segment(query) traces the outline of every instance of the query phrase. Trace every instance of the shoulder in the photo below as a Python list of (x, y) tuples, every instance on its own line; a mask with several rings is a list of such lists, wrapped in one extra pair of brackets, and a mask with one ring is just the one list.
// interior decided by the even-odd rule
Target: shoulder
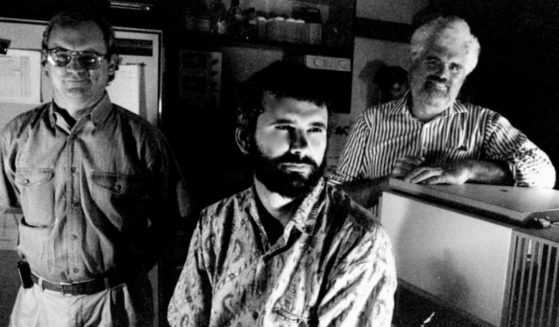
[(397, 100), (369, 107), (363, 112), (360, 118), (369, 125), (373, 124), (375, 122), (387, 120), (396, 115), (401, 115), (404, 110), (406, 106), (406, 98), (402, 98)]
[(112, 105), (112, 109), (120, 124), (128, 126), (134, 130), (141, 131), (147, 133), (159, 135), (161, 133), (159, 129), (155, 126), (150, 123), (142, 117), (118, 105), (113, 103)]
[(475, 117), (489, 117), (500, 116), (498, 113), (488, 108), (482, 106), (476, 105), (470, 103), (457, 101), (454, 106), (455, 110), (460, 113), (470, 116)]
[(43, 119), (48, 119), (48, 115), (50, 103), (45, 103), (35, 108), (20, 114), (7, 123), (2, 130), (1, 137), (4, 139), (12, 137), (19, 137), (26, 129), (33, 128)]
[(150, 123), (142, 117), (134, 113), (115, 104), (112, 104), (112, 114), (114, 118), (115, 127), (120, 130), (119, 134), (123, 139), (133, 140), (133, 142), (140, 149), (142, 149), (154, 156), (157, 153), (166, 153), (170, 151), (170, 146), (168, 140), (160, 129)]
[(223, 199), (203, 209), (200, 214), (200, 223), (203, 228), (208, 228), (212, 226), (223, 226), (226, 222), (234, 219), (241, 211), (247, 210), (252, 200), (252, 189), (248, 188), (229, 197)]

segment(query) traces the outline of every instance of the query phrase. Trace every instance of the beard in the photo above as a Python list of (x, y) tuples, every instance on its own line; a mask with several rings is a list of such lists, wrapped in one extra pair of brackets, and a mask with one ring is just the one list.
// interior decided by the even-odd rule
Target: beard
[[(429, 75), (425, 79), (420, 76), (412, 76), (411, 81), (413, 94), (420, 102), (430, 106), (444, 108), (451, 106), (457, 97), (462, 84), (458, 84), (449, 80), (443, 79), (435, 75)], [(445, 86), (445, 88), (436, 87), (441, 84)]]
[[(324, 172), (326, 164), (325, 159), (320, 166), (314, 161), (307, 157), (300, 157), (289, 152), (279, 157), (273, 158), (268, 157), (259, 149), (257, 145), (254, 145), (249, 157), (251, 163), (256, 177), (269, 191), (277, 193), (288, 198), (298, 198), (308, 195), (318, 183)], [(310, 171), (307, 175), (299, 172), (282, 169), (281, 165), (286, 163), (301, 164), (306, 164), (310, 166)]]
[(430, 84), (429, 80), (423, 86), (423, 87), (419, 93), (419, 98), (425, 103), (434, 106), (448, 105), (452, 102), (452, 98), (450, 93), (450, 89), (447, 85), (447, 89), (445, 90), (440, 89)]

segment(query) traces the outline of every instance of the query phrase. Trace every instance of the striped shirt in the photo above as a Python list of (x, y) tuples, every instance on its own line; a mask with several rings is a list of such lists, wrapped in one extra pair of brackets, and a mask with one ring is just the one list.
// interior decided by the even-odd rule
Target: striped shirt
[(555, 170), (547, 155), (533, 143), (521, 132), (512, 126), (509, 121), (498, 113), (482, 107), (457, 102), (450, 108), (429, 122), (424, 122), (414, 117), (408, 105), (409, 94), (401, 99), (365, 110), (353, 127), (339, 161), (337, 171), (332, 177), (333, 181), (341, 183), (363, 179), (373, 179), (388, 176), (397, 160), (405, 156), (425, 157), (427, 165), (434, 165), (466, 159), (472, 159), (503, 162), (507, 164), (513, 176), (516, 186), (528, 186), (553, 187), (555, 182)]

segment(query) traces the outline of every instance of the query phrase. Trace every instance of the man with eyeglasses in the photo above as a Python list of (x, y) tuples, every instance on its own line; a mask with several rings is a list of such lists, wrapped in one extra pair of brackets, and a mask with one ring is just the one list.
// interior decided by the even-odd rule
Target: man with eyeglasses
[(104, 20), (89, 12), (63, 12), (52, 18), (46, 29), (42, 42), (44, 71), (53, 85), (54, 93), (53, 100), (19, 116), (9, 123), (0, 135), (0, 206), (3, 212), (20, 213), (18, 250), (22, 260), (18, 264), (23, 285), (18, 294), (10, 320), (10, 326), (152, 326), (154, 318), (152, 292), (147, 273), (154, 265), (173, 237), (177, 219), (188, 214), (191, 208), (184, 183), (168, 144), (161, 132), (140, 117), (110, 102), (105, 88), (114, 77), (118, 59), (114, 49), (114, 31)]

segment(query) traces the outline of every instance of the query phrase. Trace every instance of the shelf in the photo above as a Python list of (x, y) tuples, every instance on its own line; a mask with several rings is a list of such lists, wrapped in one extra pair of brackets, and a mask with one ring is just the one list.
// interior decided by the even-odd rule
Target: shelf
[(169, 31), (166, 38), (167, 42), (171, 42), (182, 47), (186, 46), (190, 48), (193, 47), (200, 49), (211, 50), (217, 50), (224, 47), (237, 47), (276, 50), (283, 51), (288, 54), (317, 54), (331, 56), (345, 57), (352, 56), (353, 50), (353, 45), (346, 47), (331, 47), (324, 45), (315, 45), (298, 43), (284, 42), (255, 39), (238, 39), (220, 35), (213, 35), (203, 32), (174, 32)]

